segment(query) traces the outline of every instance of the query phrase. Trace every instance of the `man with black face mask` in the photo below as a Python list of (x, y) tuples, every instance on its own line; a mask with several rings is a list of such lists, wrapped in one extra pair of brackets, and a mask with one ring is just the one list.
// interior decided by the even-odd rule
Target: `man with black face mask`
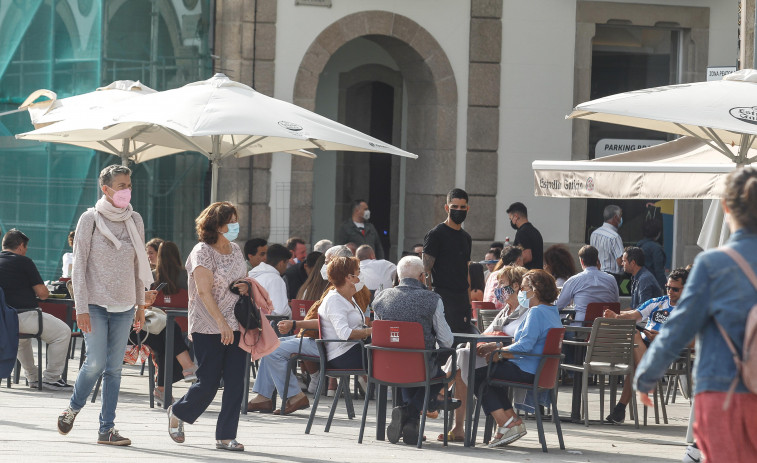
[(524, 267), (530, 270), (535, 269), (542, 269), (543, 265), (543, 241), (542, 236), (538, 230), (528, 220), (528, 215), (526, 206), (520, 202), (516, 202), (511, 204), (506, 211), (512, 228), (517, 230), (513, 244), (519, 245), (524, 249), (523, 254), (523, 259)]
[(453, 332), (468, 332), (470, 328), (471, 308), (469, 296), (469, 286), (468, 267), (470, 260), (472, 241), (471, 237), (461, 226), (465, 219), (469, 209), (467, 193), (461, 189), (455, 188), (448, 193), (445, 208), (447, 219), (429, 231), (425, 237), (423, 248), (423, 259), (427, 286), (441, 296), (446, 320)]

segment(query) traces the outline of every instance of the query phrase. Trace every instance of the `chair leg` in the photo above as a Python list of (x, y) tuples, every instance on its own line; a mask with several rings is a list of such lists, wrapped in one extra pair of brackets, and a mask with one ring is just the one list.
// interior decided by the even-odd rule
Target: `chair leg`
[(589, 378), (588, 364), (586, 369), (585, 367), (582, 377), (582, 404), (585, 426), (588, 427), (589, 425), (588, 402), (588, 376)]
[(43, 374), (42, 355), (43, 343), (41, 337), (37, 337), (38, 345), (38, 366), (37, 364), (38, 372), (38, 382), (39, 389), (40, 393), (43, 389), (42, 385), (43, 381)]
[(557, 386), (551, 390), (552, 400), (552, 415), (553, 421), (555, 425), (559, 441), (560, 449), (565, 449), (559, 414), (557, 404), (557, 396), (556, 392)]
[(98, 379), (93, 392), (92, 394), (91, 403), (95, 403), (103, 378), (102, 374)]
[(349, 383), (349, 377), (343, 378), (345, 384), (343, 388), (345, 401), (345, 405), (347, 410), (348, 415), (348, 419), (354, 419), (356, 416), (354, 409), (353, 399), (350, 393), (349, 388), (350, 390)]
[[(483, 441), (484, 444), (489, 444), (493, 433), (493, 429), (496, 425), (494, 418), (490, 416), (486, 416), (485, 423)], [(473, 438), (471, 442), (474, 442)], [(474, 431), (475, 433), (475, 428)]]
[(362, 415), (358, 441), (359, 444), (362, 444), (369, 405), (369, 401), (368, 398), (373, 391), (374, 387), (374, 383), (370, 381), (370, 377), (368, 380), (366, 394), (366, 398), (364, 402), (363, 412)]
[(443, 383), (444, 397), (444, 409), (443, 440), (443, 446), (448, 446), (448, 435), (449, 423), (448, 419), (449, 415), (449, 411), (448, 409), (450, 397), (450, 392), (447, 383)]
[(654, 410), (655, 420), (655, 424), (659, 425), (660, 421), (659, 419), (658, 392), (658, 387), (659, 381), (655, 386), (653, 396)]
[[(287, 363), (287, 371), (284, 388), (282, 396), (282, 404), (283, 402), (282, 409), (286, 407), (286, 400), (288, 396), (288, 392), (290, 380), (290, 371), (296, 371), (297, 357), (294, 357), (289, 359)], [(275, 402), (274, 407), (275, 409)]]
[(632, 394), (631, 405), (635, 413), (634, 414), (635, 429), (639, 429), (638, 412), (638, 406), (636, 398), (636, 393)]
[[(478, 398), (475, 399), (475, 409), (471, 432), (471, 446), (474, 446), (477, 432), (480, 415), (480, 413), (482, 406), (480, 398), (485, 394), (487, 390), (486, 383), (483, 383), (480, 388)], [(487, 424), (484, 439), (484, 441), (488, 443), (486, 439), (492, 437), (485, 435), (490, 432), (489, 430), (489, 424), (488, 419), (490, 416), (487, 419)], [(473, 404), (467, 405), (472, 406)], [(463, 409), (462, 408), (458, 409), (459, 410)]]
[(339, 380), (337, 388), (328, 418), (324, 433), (325, 432), (329, 433), (330, 428), (338, 403), (340, 396), (344, 389), (345, 378), (343, 377)]
[(417, 448), (420, 449), (422, 448), (423, 438), (423, 433), (425, 426), (426, 418), (426, 414), (428, 410), (428, 404), (430, 397), (430, 383), (427, 381), (425, 388), (424, 402), (423, 409), (421, 413), (420, 421), (420, 425), (418, 431), (418, 435)]
[[(149, 396), (150, 408), (154, 408), (154, 400), (155, 378), (155, 366), (153, 362), (152, 353), (147, 360), (148, 366), (148, 376), (149, 374), (148, 383), (148, 390)], [(171, 400), (171, 398), (164, 397), (164, 400)]]
[(658, 382), (659, 388), (660, 402), (661, 412), (662, 410), (663, 422), (664, 424), (668, 424), (667, 414), (666, 410), (666, 406), (665, 402), (662, 397), (663, 393), (663, 386), (661, 382)]
[[(604, 423), (603, 417), (605, 416), (604, 411), (604, 403), (605, 379), (605, 375), (598, 375), (598, 379), (600, 399), (600, 423)], [(610, 404), (610, 408), (614, 405)]]
[(537, 428), (540, 444), (541, 442), (543, 452), (547, 453), (547, 449), (545, 436), (543, 426), (542, 416), (540, 407), (538, 401), (539, 393), (538, 395), (538, 390), (535, 386), (533, 389), (534, 405), (534, 412), (536, 419), (537, 424)]
[(310, 414), (308, 422), (306, 426), (305, 434), (309, 434), (313, 423), (318, 405), (321, 395), (323, 391), (324, 384), (327, 380), (322, 369), (319, 373), (319, 381)]

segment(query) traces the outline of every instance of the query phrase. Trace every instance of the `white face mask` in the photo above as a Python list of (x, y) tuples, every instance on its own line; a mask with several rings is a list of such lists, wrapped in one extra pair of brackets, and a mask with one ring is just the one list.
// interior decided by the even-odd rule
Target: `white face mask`
[(370, 218), (370, 210), (366, 209), (364, 212), (363, 217), (365, 220), (369, 220)]
[(364, 284), (363, 275), (361, 274), (359, 275), (358, 276), (358, 283), (355, 283), (355, 288), (356, 292), (357, 292), (361, 291), (364, 286)]
[(321, 269), (320, 272), (320, 274), (323, 279), (324, 280), (328, 281), (327, 266), (327, 264), (324, 264)]

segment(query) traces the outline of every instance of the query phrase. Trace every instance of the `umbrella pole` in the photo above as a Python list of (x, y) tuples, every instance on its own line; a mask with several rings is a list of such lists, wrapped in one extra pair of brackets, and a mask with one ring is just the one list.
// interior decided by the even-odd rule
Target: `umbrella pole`
[(220, 136), (214, 135), (212, 138), (212, 152), (210, 157), (211, 167), (211, 193), (210, 200), (211, 204), (217, 202), (217, 188), (219, 161), (215, 158), (220, 155)]
[(128, 166), (129, 161), (128, 158), (129, 153), (128, 152), (128, 144), (129, 140), (125, 138), (122, 141), (122, 150), (120, 154), (122, 166)]

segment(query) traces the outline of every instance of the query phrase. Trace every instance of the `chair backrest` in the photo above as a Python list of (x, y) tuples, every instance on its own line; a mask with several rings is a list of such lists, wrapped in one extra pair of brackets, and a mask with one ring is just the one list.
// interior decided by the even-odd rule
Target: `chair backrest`
[[(371, 356), (372, 376), (381, 381), (397, 383), (415, 383), (424, 381), (426, 375), (424, 357), (423, 353), (383, 351), (377, 350), (368, 350)], [(371, 346), (404, 349), (425, 349), (422, 325), (417, 322), (411, 322), (380, 320), (375, 320), (372, 325)]]
[(47, 302), (39, 302), (38, 305), (43, 312), (51, 315), (55, 317), (68, 324), (72, 322), (72, 320), (67, 320), (68, 309), (66, 305), (61, 303), (56, 303), (53, 301), (49, 301)]
[(303, 300), (293, 299), (290, 301), (290, 305), (292, 313), (292, 320), (299, 321), (303, 320), (307, 314), (308, 310), (311, 308), (315, 301), (309, 300)]
[[(544, 361), (539, 380), (538, 388), (550, 389), (555, 386), (560, 363), (560, 358), (549, 358)], [(560, 355), (562, 351), (562, 344), (565, 332), (565, 328), (551, 328), (548, 332), (546, 341), (544, 346), (543, 355)]]
[[(184, 289), (180, 289), (178, 293), (170, 295), (166, 295), (161, 291), (159, 292), (153, 305), (154, 307), (159, 308), (182, 309), (188, 309), (188, 291)], [(178, 317), (174, 319), (184, 333), (188, 332), (188, 318), (184, 317)]]
[(634, 319), (616, 319), (599, 317), (594, 320), (586, 355), (586, 363), (600, 362), (615, 365), (624, 365), (633, 366), (634, 337), (636, 331)]
[(620, 302), (592, 302), (587, 305), (584, 322), (583, 323), (584, 326), (591, 326), (596, 318), (602, 317), (605, 310), (610, 310), (617, 314), (621, 313), (620, 312)]
[(482, 327), (482, 331), (486, 329), (494, 320), (500, 311), (494, 310), (479, 310), (479, 314), (480, 326)]
[(478, 319), (479, 315), (478, 314), (480, 310), (496, 310), (496, 306), (493, 302), (481, 301), (472, 301), (471, 305), (474, 319)]

